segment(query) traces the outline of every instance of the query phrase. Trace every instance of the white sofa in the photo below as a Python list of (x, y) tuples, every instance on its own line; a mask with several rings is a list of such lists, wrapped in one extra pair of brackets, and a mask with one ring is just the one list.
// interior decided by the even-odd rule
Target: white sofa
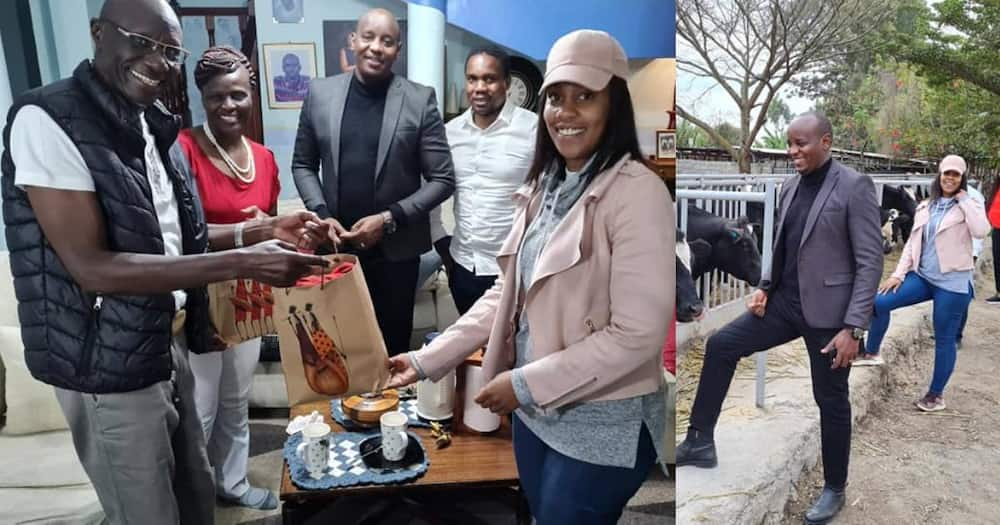
[(31, 378), (24, 365), (15, 300), (7, 253), (0, 254), (0, 372), (0, 412), (6, 415), (0, 431), (0, 523), (17, 523), (98, 524), (105, 519), (96, 495), (77, 458), (65, 420), (56, 402), (52, 388)]

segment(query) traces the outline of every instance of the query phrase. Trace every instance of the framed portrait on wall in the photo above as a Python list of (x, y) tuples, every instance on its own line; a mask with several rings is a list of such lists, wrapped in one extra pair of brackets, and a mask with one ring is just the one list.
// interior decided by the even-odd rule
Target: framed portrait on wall
[(272, 0), (272, 12), (275, 23), (300, 23), (304, 22), (304, 9), (303, 4), (304, 0)]
[(270, 43), (264, 45), (265, 82), (267, 87), (268, 104), (271, 109), (300, 109), (308, 91), (310, 81), (318, 75), (316, 64), (316, 52), (314, 43)]
[(676, 132), (672, 129), (668, 129), (664, 130), (656, 130), (656, 160), (669, 159), (676, 159)]
[[(356, 64), (356, 58), (351, 41), (351, 36), (357, 26), (357, 20), (325, 20), (323, 24), (325, 67), (326, 76), (331, 76), (352, 71)], [(391, 70), (397, 75), (407, 77), (407, 67), (406, 52), (404, 48), (399, 53)], [(397, 22), (400, 27), (400, 41), (405, 43), (407, 36), (407, 23), (404, 19)]]

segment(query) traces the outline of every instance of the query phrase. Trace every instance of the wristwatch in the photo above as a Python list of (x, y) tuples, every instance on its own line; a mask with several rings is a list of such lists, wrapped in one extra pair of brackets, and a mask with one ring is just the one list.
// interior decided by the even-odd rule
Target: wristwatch
[(384, 222), (383, 227), (384, 234), (389, 235), (393, 234), (396, 230), (397, 226), (394, 220), (390, 211), (383, 211), (381, 214)]
[(856, 327), (852, 327), (851, 331), (851, 335), (853, 339), (858, 340), (862, 339), (864, 337), (865, 331), (864, 329)]

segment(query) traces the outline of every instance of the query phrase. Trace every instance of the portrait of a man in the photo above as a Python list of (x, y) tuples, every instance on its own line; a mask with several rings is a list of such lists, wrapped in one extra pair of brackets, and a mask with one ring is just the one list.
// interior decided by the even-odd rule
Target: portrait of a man
[(305, 99), (310, 87), (311, 80), (317, 76), (315, 53), (315, 47), (311, 44), (265, 44), (265, 54), (268, 83), (269, 105), (273, 108), (299, 108)]
[(272, 9), (274, 20), (279, 23), (301, 23), (304, 19), (303, 0), (272, 0)]
[(273, 81), (275, 97), (278, 102), (284, 102), (303, 101), (308, 91), (310, 77), (302, 73), (302, 68), (301, 59), (295, 53), (287, 53), (282, 58), (282, 68), (283, 74), (275, 77)]

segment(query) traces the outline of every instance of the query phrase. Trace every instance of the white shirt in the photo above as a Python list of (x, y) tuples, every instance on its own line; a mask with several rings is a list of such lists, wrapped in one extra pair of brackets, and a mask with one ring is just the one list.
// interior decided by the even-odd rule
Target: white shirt
[[(533, 159), (538, 116), (512, 103), (505, 103), (496, 120), (484, 130), (474, 124), (471, 109), (452, 120), (445, 127), (455, 169), (456, 186), (454, 198), (455, 230), (450, 249), (450, 253), (455, 262), (478, 276), (500, 274), (495, 257), (511, 228), (515, 206), (512, 195), (524, 183)], [(439, 219), (439, 210), (432, 213), (432, 230), (436, 241), (440, 230), (434, 222)]]
[[(985, 206), (985, 199), (981, 192), (970, 184), (967, 187), (967, 192), (971, 198), (977, 201)], [(972, 239), (972, 252), (974, 257), (978, 259), (983, 247), (983, 239), (978, 239), (974, 237)]]
[[(12, 125), (10, 137), (10, 154), (15, 167), (15, 184), (21, 188), (28, 186), (77, 191), (96, 191), (93, 177), (77, 147), (59, 125), (40, 107), (33, 105), (25, 105), (18, 111)], [(182, 254), (182, 236), (179, 217), (179, 211), (171, 180), (167, 174), (144, 116), (139, 114), (145, 143), (145, 161), (155, 209), (162, 233), (165, 255), (178, 256)], [(173, 292), (178, 310), (187, 302), (184, 290), (177, 290)]]

